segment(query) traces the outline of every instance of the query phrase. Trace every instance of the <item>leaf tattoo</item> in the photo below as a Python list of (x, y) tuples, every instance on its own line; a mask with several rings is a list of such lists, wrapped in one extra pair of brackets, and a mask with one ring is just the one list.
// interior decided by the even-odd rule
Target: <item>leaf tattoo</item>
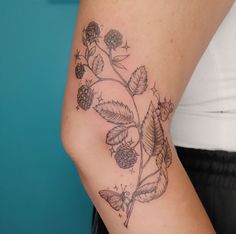
[(108, 132), (107, 135), (106, 139), (106, 143), (110, 145), (116, 145), (120, 143), (126, 138), (128, 134), (128, 130), (126, 126), (118, 126), (116, 127), (115, 127)]
[(133, 116), (133, 112), (129, 109), (129, 107), (121, 102), (112, 100), (112, 101), (105, 102), (97, 105), (94, 108), (104, 119), (111, 123), (118, 124), (128, 124), (132, 122), (134, 118)]
[(89, 57), (93, 56), (95, 54), (96, 50), (96, 46), (93, 46), (90, 50), (89, 48), (88, 55)]
[(129, 57), (128, 53), (127, 55), (118, 55), (114, 57), (113, 57), (112, 61), (115, 63), (120, 62), (124, 60), (128, 57)]
[(157, 186), (158, 186), (157, 182), (151, 182), (153, 183), (148, 183), (143, 185), (136, 190), (134, 194), (136, 200), (142, 202), (148, 202), (152, 200), (155, 195), (157, 191)]
[(113, 62), (113, 65), (118, 68), (121, 69), (127, 70), (125, 66), (121, 63), (117, 62)]
[(142, 126), (143, 137), (142, 138), (144, 149), (149, 156), (157, 156), (161, 151), (163, 146), (164, 140), (164, 135), (161, 123), (157, 115), (154, 107), (152, 102), (151, 102), (147, 113), (144, 119)]
[(113, 57), (112, 60), (112, 64), (118, 68), (121, 69), (125, 69), (126, 71), (126, 68), (121, 62), (130, 56), (129, 55), (129, 54), (125, 55), (118, 55)]
[(172, 161), (172, 152), (171, 150), (167, 139), (165, 139), (164, 146), (165, 150), (164, 155), (164, 159), (166, 167), (169, 167), (171, 165)]
[(143, 93), (147, 88), (147, 72), (144, 66), (140, 66), (142, 67), (137, 68), (132, 74), (130, 79), (128, 83), (128, 85), (132, 93), (132, 95), (139, 95)]
[(98, 75), (99, 74), (103, 71), (104, 63), (104, 61), (101, 55), (99, 53), (94, 59), (92, 65), (92, 69), (94, 73), (94, 74)]
[[(155, 102), (151, 100), (144, 116), (141, 116), (140, 109), (135, 100), (137, 95), (141, 95), (148, 89), (148, 75), (145, 65), (139, 66), (126, 79), (119, 69), (123, 70), (122, 72), (128, 72), (126, 67), (123, 64), (131, 54), (119, 54), (120, 50), (125, 48), (127, 52), (130, 48), (126, 42), (123, 46), (123, 36), (117, 29), (110, 29), (103, 37), (99, 24), (92, 20), (83, 31), (82, 40), (84, 47), (84, 54), (78, 49), (76, 55), (75, 77), (82, 83), (78, 89), (77, 98), (77, 110), (83, 111), (94, 110), (107, 122), (114, 125), (106, 134), (106, 144), (110, 146), (111, 155), (120, 169), (132, 174), (137, 164), (137, 171), (138, 175), (134, 173), (137, 177), (137, 184), (127, 191), (123, 189), (119, 193), (117, 185), (115, 191), (108, 189), (99, 191), (98, 194), (103, 199), (117, 212), (124, 212), (126, 218), (123, 225), (128, 228), (129, 222), (135, 202), (145, 203), (157, 199), (165, 193), (168, 183), (168, 175), (167, 168), (172, 164), (172, 152), (169, 143), (162, 126), (162, 122), (167, 121), (171, 112), (173, 112), (174, 106), (171, 100), (161, 100), (155, 85), (151, 88)], [(118, 83), (128, 94), (132, 102), (132, 108), (122, 101), (112, 99), (105, 101), (101, 96), (101, 90), (96, 91), (95, 85), (103, 82), (109, 82)], [(106, 78), (101, 76), (107, 69), (114, 71), (115, 77)], [(87, 71), (86, 67), (91, 71), (93, 76), (91, 80), (84, 78)], [(145, 171), (148, 164), (154, 164), (155, 171)], [(131, 128), (134, 128), (137, 133), (137, 137), (133, 139)], [(96, 98), (96, 93), (100, 93), (100, 96)], [(100, 43), (102, 37), (104, 44)], [(109, 62), (105, 67), (105, 61)], [(118, 217), (122, 217), (120, 213)], [(115, 56), (112, 55), (115, 51)], [(94, 103), (96, 99), (98, 102)]]

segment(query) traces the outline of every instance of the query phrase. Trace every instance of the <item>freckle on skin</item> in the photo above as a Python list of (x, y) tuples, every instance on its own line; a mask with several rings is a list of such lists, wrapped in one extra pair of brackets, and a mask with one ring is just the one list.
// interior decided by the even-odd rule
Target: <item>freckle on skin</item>
[(170, 41), (171, 44), (175, 41), (171, 38)]

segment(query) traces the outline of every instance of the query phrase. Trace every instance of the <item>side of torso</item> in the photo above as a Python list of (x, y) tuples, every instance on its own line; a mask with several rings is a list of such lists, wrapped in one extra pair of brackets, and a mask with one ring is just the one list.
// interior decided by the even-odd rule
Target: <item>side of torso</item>
[(236, 151), (236, 2), (234, 4), (215, 34), (196, 68), (179, 104), (173, 117), (171, 132), (174, 143), (179, 146), (194, 148), (198, 148), (214, 150), (217, 149), (229, 151)]

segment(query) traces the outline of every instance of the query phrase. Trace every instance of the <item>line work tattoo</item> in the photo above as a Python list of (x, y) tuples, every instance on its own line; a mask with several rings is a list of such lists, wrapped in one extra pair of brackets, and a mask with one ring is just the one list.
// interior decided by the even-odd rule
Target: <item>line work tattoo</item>
[[(151, 89), (152, 97), (146, 112), (145, 116), (141, 116), (139, 107), (135, 98), (148, 90), (148, 74), (145, 66), (138, 66), (129, 76), (129, 80), (122, 74), (129, 71), (123, 64), (130, 55), (127, 53), (130, 48), (127, 42), (123, 43), (123, 36), (118, 30), (114, 29), (109, 30), (103, 37), (101, 27), (96, 22), (92, 21), (84, 28), (83, 33), (82, 40), (84, 47), (83, 51), (77, 50), (75, 54), (75, 76), (80, 81), (80, 85), (77, 96), (77, 110), (86, 111), (92, 107), (104, 120), (115, 125), (107, 132), (106, 139), (106, 144), (110, 146), (110, 152), (116, 163), (120, 168), (137, 177), (135, 185), (129, 185), (121, 186), (121, 193), (116, 184), (113, 190), (107, 189), (98, 192), (101, 198), (105, 200), (118, 214), (119, 218), (125, 217), (124, 225), (127, 229), (135, 203), (136, 202), (146, 203), (158, 198), (166, 191), (168, 183), (168, 177), (167, 168), (172, 164), (172, 153), (166, 136), (162, 127), (162, 123), (168, 119), (171, 112), (173, 112), (174, 106), (171, 100), (161, 100), (155, 82)], [(119, 100), (111, 100), (104, 101), (101, 91), (96, 89), (96, 85), (107, 81), (116, 83), (125, 89), (131, 100), (132, 107)], [(106, 68), (111, 69), (115, 77), (103, 77)], [(131, 129), (135, 130), (137, 136), (131, 138)], [(149, 173), (150, 169), (145, 172), (145, 170), (151, 163), (153, 172)], [(84, 78), (87, 72), (89, 77), (94, 77), (91, 79)], [(120, 54), (119, 51), (124, 52), (125, 49), (126, 54)], [(137, 167), (137, 172), (133, 170)], [(126, 190), (130, 187), (130, 191)]]

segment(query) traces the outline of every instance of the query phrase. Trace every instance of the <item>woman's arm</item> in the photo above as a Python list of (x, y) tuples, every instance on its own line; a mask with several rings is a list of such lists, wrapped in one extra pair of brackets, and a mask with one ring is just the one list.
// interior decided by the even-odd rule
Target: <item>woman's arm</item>
[(65, 148), (77, 166), (83, 183), (89, 195), (103, 219), (110, 233), (133, 233), (137, 234), (149, 233), (214, 233), (212, 226), (178, 158), (169, 133), (169, 127), (171, 123), (171, 116), (178, 103), (195, 67), (217, 28), (232, 5), (233, 0), (207, 0), (203, 1), (195, 0), (145, 0), (86, 0), (81, 2), (75, 34), (64, 104), (62, 123), (62, 138)]

